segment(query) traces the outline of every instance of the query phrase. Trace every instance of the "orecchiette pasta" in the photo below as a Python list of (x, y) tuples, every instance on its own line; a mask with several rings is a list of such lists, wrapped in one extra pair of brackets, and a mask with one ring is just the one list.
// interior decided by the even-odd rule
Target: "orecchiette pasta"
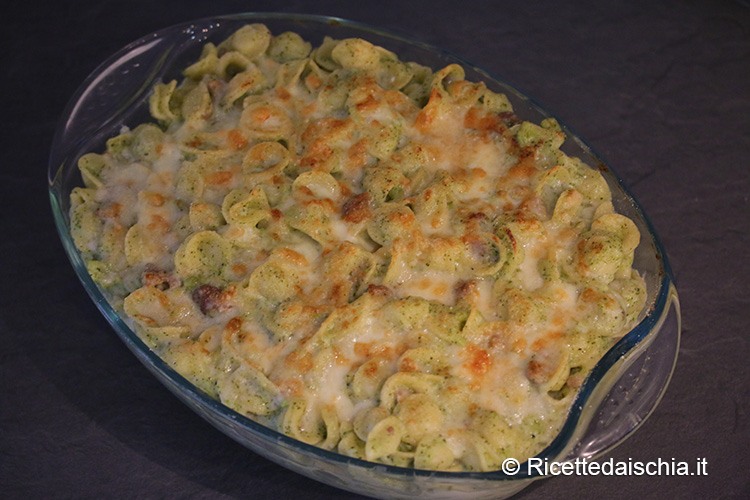
[(608, 185), (599, 172), (560, 151), (565, 136), (553, 118), (536, 125), (516, 117), (507, 96), (466, 80), (464, 70), (456, 64), (434, 71), (361, 39), (324, 39), (317, 48), (293, 32), (273, 34), (262, 24), (245, 25), (219, 44), (206, 43), (200, 59), (184, 70), (184, 80), (154, 84), (149, 106), (155, 123), (141, 124), (109, 139), (103, 153), (88, 153), (78, 159), (83, 185), (71, 192), (70, 231), (93, 279), (106, 291), (145, 342), (195, 385), (234, 410), (301, 441), (350, 456), (391, 465), (449, 471), (496, 470), (505, 458), (527, 459), (553, 440), (584, 377), (619, 336), (636, 322), (645, 304), (645, 283), (632, 266), (640, 235), (633, 221), (614, 212)]

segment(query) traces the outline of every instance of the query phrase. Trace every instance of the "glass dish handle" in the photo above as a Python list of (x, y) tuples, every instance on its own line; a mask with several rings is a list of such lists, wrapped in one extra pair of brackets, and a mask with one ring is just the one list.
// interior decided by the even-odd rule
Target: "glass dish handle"
[(663, 323), (649, 345), (627, 361), (628, 366), (601, 403), (594, 413), (577, 444), (567, 456), (566, 460), (573, 460), (577, 458), (594, 459), (605, 451), (610, 451), (638, 429), (654, 410), (666, 390), (673, 371), (679, 349), (680, 329), (680, 311), (676, 292), (672, 288)]
[(63, 114), (67, 119), (58, 130), (53, 142), (52, 158), (64, 158), (86, 138), (97, 136), (103, 131), (125, 122), (130, 112), (143, 109), (139, 102), (148, 98), (150, 88), (166, 66), (173, 47), (168, 39), (152, 36), (147, 36), (124, 48), (103, 63), (84, 83), (72, 98)]

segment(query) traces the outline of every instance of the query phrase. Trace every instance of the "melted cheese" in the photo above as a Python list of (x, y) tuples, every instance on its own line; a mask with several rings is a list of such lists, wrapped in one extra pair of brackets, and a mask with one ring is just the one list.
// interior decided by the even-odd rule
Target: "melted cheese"
[(409, 296), (418, 297), (448, 305), (453, 305), (455, 302), (455, 288), (460, 280), (460, 276), (455, 273), (435, 271), (429, 271), (417, 274), (407, 279), (397, 287), (397, 293), (402, 296)]

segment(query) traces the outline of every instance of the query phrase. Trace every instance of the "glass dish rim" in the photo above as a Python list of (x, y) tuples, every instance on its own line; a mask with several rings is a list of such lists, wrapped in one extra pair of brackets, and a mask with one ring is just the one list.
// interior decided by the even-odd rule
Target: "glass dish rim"
[[(449, 472), (399, 467), (358, 459), (304, 443), (246, 417), (206, 394), (173, 369), (144, 343), (109, 303), (104, 294), (91, 278), (73, 242), (62, 200), (64, 193), (61, 179), (68, 154), (77, 147), (73, 144), (65, 152), (61, 143), (65, 128), (63, 118), (69, 118), (91, 84), (108, 68), (122, 57), (150, 41), (170, 36), (193, 25), (225, 22), (274, 20), (311, 22), (322, 24), (338, 24), (364, 32), (371, 33), (448, 57), (512, 90), (544, 116), (555, 116), (513, 84), (465, 58), (447, 50), (393, 31), (333, 16), (271, 12), (246, 12), (237, 14), (206, 17), (172, 25), (150, 33), (124, 46), (99, 64), (79, 86), (66, 105), (57, 124), (52, 144), (48, 168), (49, 195), (56, 227), (68, 257), (85, 290), (120, 338), (143, 364), (148, 364), (167, 378), (174, 387), (197, 404), (238, 424), (245, 430), (266, 440), (318, 457), (332, 463), (359, 467), (402, 477), (427, 477), (438, 480), (491, 480), (512, 481), (536, 479), (546, 476), (535, 473), (506, 474), (500, 470), (484, 472)], [(561, 429), (551, 443), (534, 458), (565, 460), (564, 453), (580, 423), (584, 408), (595, 390), (618, 361), (636, 350), (649, 335), (659, 333), (654, 328), (668, 312), (672, 302), (670, 298), (675, 293), (673, 274), (662, 242), (651, 221), (627, 186), (607, 161), (570, 127), (561, 121), (563, 126), (581, 146), (603, 163), (647, 228), (653, 248), (661, 267), (658, 293), (650, 310), (639, 323), (615, 343), (597, 363), (576, 395)], [(636, 430), (637, 427), (597, 454), (597, 456), (611, 450)], [(105, 124), (113, 118), (108, 117)]]

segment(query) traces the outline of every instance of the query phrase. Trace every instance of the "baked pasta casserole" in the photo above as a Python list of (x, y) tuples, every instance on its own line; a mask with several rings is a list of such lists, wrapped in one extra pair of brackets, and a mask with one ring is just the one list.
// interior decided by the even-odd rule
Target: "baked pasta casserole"
[(78, 162), (84, 185), (71, 192), (71, 233), (90, 274), (146, 344), (193, 384), (238, 412), (301, 441), (353, 457), (398, 466), (432, 470), (483, 471), (498, 469), (504, 458), (526, 459), (538, 453), (555, 437), (582, 382), (601, 356), (634, 324), (645, 304), (645, 283), (631, 265), (641, 235), (632, 220), (614, 212), (610, 190), (601, 173), (559, 150), (565, 138), (554, 118), (534, 124), (517, 117), (507, 97), (466, 79), (458, 64), (432, 70), (361, 39), (325, 39), (316, 48), (293, 32), (273, 34), (262, 24), (246, 25), (219, 44), (206, 43), (199, 60), (185, 69), (181, 80), (155, 84), (150, 99), (151, 120), (108, 139), (104, 152), (84, 154)]

